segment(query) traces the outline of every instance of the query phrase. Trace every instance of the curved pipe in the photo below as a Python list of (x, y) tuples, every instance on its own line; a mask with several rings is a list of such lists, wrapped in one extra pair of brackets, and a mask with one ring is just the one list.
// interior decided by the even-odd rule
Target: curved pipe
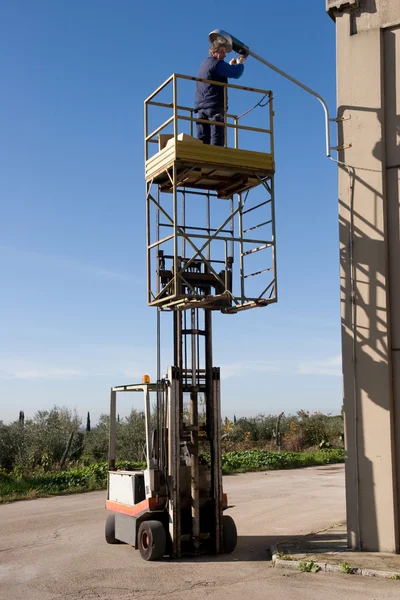
[(216, 29), (211, 32), (208, 37), (211, 43), (218, 38), (223, 38), (226, 43), (227, 52), (233, 51), (232, 50), (244, 56), (251, 56), (290, 81), (315, 97), (320, 101), (324, 110), (325, 116), (326, 157), (331, 157), (330, 132), (330, 121), (331, 121), (327, 104), (323, 97), (319, 94), (293, 77), (283, 71), (249, 49), (249, 47), (239, 40), (224, 30)]
[(276, 72), (315, 97), (319, 100), (323, 107), (325, 115), (325, 124), (326, 146), (326, 153), (327, 157), (331, 156), (330, 152), (331, 148), (330, 141), (330, 130), (329, 126), (330, 120), (329, 110), (326, 102), (321, 95), (291, 76), (272, 64), (250, 50), (249, 50), (248, 54), (257, 60), (261, 62)]

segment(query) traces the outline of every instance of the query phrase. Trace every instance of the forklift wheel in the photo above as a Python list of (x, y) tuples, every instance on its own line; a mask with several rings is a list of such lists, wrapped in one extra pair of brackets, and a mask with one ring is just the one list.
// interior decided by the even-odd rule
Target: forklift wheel
[(115, 538), (115, 514), (111, 513), (107, 516), (105, 528), (105, 537), (108, 544), (118, 544), (121, 542)]
[(145, 521), (140, 524), (138, 535), (138, 545), (140, 553), (143, 559), (149, 561), (159, 560), (165, 555), (166, 549), (166, 535), (164, 527), (162, 523), (158, 521)]
[(223, 545), (224, 553), (231, 553), (235, 550), (237, 543), (237, 531), (235, 523), (231, 516), (227, 515), (223, 515)]

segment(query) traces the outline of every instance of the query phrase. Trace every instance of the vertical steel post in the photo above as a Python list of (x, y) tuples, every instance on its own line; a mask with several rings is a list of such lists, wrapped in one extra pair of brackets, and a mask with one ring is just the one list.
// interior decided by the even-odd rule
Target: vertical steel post
[[(173, 311), (173, 324), (174, 332), (173, 330), (174, 342), (174, 365), (179, 371), (181, 378), (180, 384), (178, 392), (178, 406), (181, 417), (183, 413), (183, 398), (182, 385), (183, 371), (182, 336), (182, 311)], [(181, 418), (180, 429), (180, 436), (182, 433), (183, 423)]]
[(268, 127), (270, 131), (270, 146), (269, 151), (274, 157), (274, 119), (273, 100), (273, 96), (272, 92), (270, 92), (269, 97), (270, 100), (269, 105), (269, 127)]
[[(149, 197), (151, 190), (152, 186), (152, 182), (147, 182), (146, 185), (146, 231), (147, 253), (147, 289), (148, 303), (150, 303), (152, 299), (151, 278), (151, 251), (150, 247), (151, 243), (151, 212), (150, 205), (151, 201)], [(158, 207), (156, 210), (158, 211)], [(157, 280), (159, 279), (157, 276)], [(157, 267), (158, 270), (158, 264)]]
[(110, 412), (109, 435), (109, 471), (115, 470), (116, 460), (116, 391), (111, 387), (110, 402)]
[(272, 238), (273, 242), (272, 247), (273, 269), (274, 275), (274, 283), (273, 288), (275, 295), (276, 300), (278, 300), (277, 274), (276, 251), (276, 239), (275, 216), (275, 208), (274, 185), (274, 178), (272, 177), (270, 181), (271, 195), (271, 208), (272, 230)]
[(190, 111), (190, 120), (191, 118), (190, 125), (190, 134), (193, 138), (194, 130), (194, 125), (193, 116), (194, 112), (192, 108)]
[[(174, 254), (173, 261), (174, 289), (174, 296), (181, 292), (180, 279), (177, 275), (179, 270), (178, 259), (178, 203), (177, 180), (177, 174), (176, 163), (175, 161), (172, 169), (173, 185), (173, 232), (174, 236), (173, 243)], [(178, 134), (178, 89), (176, 76), (174, 73), (173, 78), (173, 125), (174, 141), (175, 147), (178, 142), (177, 138)]]
[[(161, 236), (160, 217), (160, 212), (159, 207), (161, 202), (161, 198), (160, 189), (157, 185), (156, 201), (157, 199), (156, 216), (156, 236), (155, 241), (159, 241)], [(160, 275), (159, 270), (160, 272), (160, 264), (159, 257), (160, 259), (159, 250), (159, 245), (156, 252), (156, 294), (158, 295), (161, 290)], [(148, 219), (150, 219), (150, 215), (149, 213)], [(148, 267), (148, 268), (150, 272), (150, 268)]]
[(238, 194), (239, 209), (238, 213), (239, 235), (240, 240), (239, 244), (240, 260), (239, 259), (240, 264), (239, 269), (240, 275), (241, 297), (243, 303), (245, 296), (244, 261), (244, 254), (243, 231), (243, 209), (242, 194)]
[(227, 116), (226, 118), (228, 102), (227, 101), (227, 87), (225, 84), (223, 88), (224, 90), (224, 145), (226, 148), (227, 144), (227, 129), (228, 129), (226, 125), (227, 121)]
[(214, 540), (215, 544), (214, 548), (216, 553), (222, 552), (222, 482), (221, 459), (220, 407), (219, 390), (219, 369), (213, 369), (212, 342), (212, 311), (204, 309), (205, 331), (205, 355), (206, 399), (207, 435), (210, 442), (211, 474), (211, 490), (213, 501), (213, 524)]
[[(211, 210), (210, 193), (211, 192), (207, 191), (206, 200), (206, 208), (207, 232), (210, 237), (211, 235)], [(207, 260), (211, 261), (211, 244), (208, 244), (207, 249)]]
[(192, 535), (195, 548), (199, 547), (200, 523), (199, 481), (198, 446), (198, 394), (195, 388), (197, 388), (197, 346), (198, 336), (195, 332), (198, 328), (196, 328), (196, 317), (197, 311), (191, 308), (191, 352), (192, 390), (190, 394), (190, 426), (191, 448), (191, 505), (192, 527)]
[(175, 367), (169, 367), (168, 372), (168, 378), (170, 382), (170, 388), (168, 398), (168, 477), (169, 499), (168, 503), (169, 521), (169, 530), (172, 542), (172, 551), (173, 557), (179, 558), (181, 554), (181, 513), (180, 490), (180, 418), (179, 403), (180, 371)]
[(198, 439), (198, 396), (197, 392), (191, 392), (190, 397), (190, 415), (191, 437), (191, 504), (192, 526), (192, 535), (195, 548), (199, 547), (200, 525), (200, 512), (199, 489), (199, 472)]
[(238, 126), (238, 118), (236, 115), (234, 118), (234, 126), (235, 124), (234, 131), (234, 148), (237, 149), (238, 149), (238, 133), (239, 135)]
[[(276, 300), (278, 300), (277, 274), (276, 251), (276, 236), (275, 213), (275, 206), (274, 183), (274, 177), (271, 177), (270, 181), (271, 195), (271, 208), (272, 230), (272, 238), (273, 242), (272, 249), (273, 266), (274, 278), (275, 282), (273, 286)], [(270, 151), (274, 156), (274, 122), (273, 115), (274, 117), (273, 104), (273, 95), (270, 91), (269, 116), (269, 128), (271, 132), (270, 137)]]
[[(234, 241), (232, 240), (230, 243), (230, 250), (229, 255), (232, 259), (232, 263), (234, 259)], [(230, 223), (230, 231), (232, 238), (234, 238), (234, 234), (235, 232), (234, 227), (234, 223), (233, 218)], [(233, 214), (234, 210), (234, 196), (232, 196), (232, 197), (229, 202), (230, 202), (230, 214)]]
[(144, 103), (144, 146), (145, 164), (149, 157), (148, 154), (148, 143), (147, 139), (148, 135), (148, 104), (146, 100)]
[[(188, 233), (186, 231), (186, 193), (184, 189), (181, 191), (182, 197), (182, 210), (181, 225), (183, 229), (184, 233)], [(186, 239), (183, 235), (182, 238), (182, 246), (181, 255), (184, 260), (186, 256)]]
[(223, 521), (222, 498), (223, 494), (222, 483), (221, 437), (221, 419), (220, 396), (220, 368), (212, 368), (212, 375), (213, 403), (213, 424), (214, 422), (212, 445), (212, 453), (214, 465), (212, 476), (213, 476), (214, 486), (215, 518), (215, 551), (218, 553), (223, 551)]
[(178, 251), (178, 202), (177, 179), (177, 171), (175, 161), (172, 169), (173, 185), (173, 236), (174, 234), (173, 243), (173, 250), (174, 254), (173, 259), (174, 292), (174, 295), (181, 294), (181, 277), (177, 275), (179, 270)]
[(150, 469), (154, 467), (152, 458), (151, 454), (151, 426), (150, 419), (151, 421), (150, 404), (150, 395), (147, 385), (144, 389), (145, 397), (145, 418), (146, 440), (146, 451), (147, 469)]

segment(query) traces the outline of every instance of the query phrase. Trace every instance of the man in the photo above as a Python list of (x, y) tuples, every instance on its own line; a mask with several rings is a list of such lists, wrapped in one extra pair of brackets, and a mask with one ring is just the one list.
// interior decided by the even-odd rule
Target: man
[[(243, 75), (245, 58), (241, 56), (237, 59), (232, 59), (228, 65), (224, 60), (227, 52), (224, 38), (217, 38), (211, 45), (209, 49), (209, 56), (201, 65), (198, 72), (197, 77), (227, 84), (228, 78), (238, 79)], [(198, 113), (199, 119), (204, 119), (217, 122), (224, 122), (224, 116), (225, 112), (224, 103), (224, 86), (217, 85), (209, 83), (197, 82), (195, 96), (195, 108)], [(224, 137), (225, 127), (221, 126), (196, 122), (197, 138), (204, 143), (219, 146), (224, 146)]]

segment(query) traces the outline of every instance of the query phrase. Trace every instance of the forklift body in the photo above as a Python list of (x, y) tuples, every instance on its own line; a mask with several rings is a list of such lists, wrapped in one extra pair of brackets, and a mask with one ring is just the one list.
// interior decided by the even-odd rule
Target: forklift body
[[(178, 380), (176, 370), (171, 367), (169, 373), (171, 380), (162, 380), (158, 384), (146, 383), (112, 388), (110, 404), (110, 441), (106, 507), (109, 512), (106, 522), (106, 541), (112, 544), (122, 542), (137, 548), (145, 560), (155, 560), (167, 555), (176, 557), (188, 553), (232, 551), (236, 545), (236, 531), (233, 520), (228, 516), (227, 533), (223, 536), (223, 524), (222, 511), (227, 508), (227, 498), (222, 492), (221, 472), (216, 473), (208, 464), (192, 464), (193, 459), (198, 460), (198, 455), (193, 456), (191, 445), (191, 427), (176, 420), (176, 402), (180, 401), (176, 393)], [(144, 392), (146, 439), (146, 469), (136, 471), (116, 470), (116, 400), (118, 392)], [(157, 397), (155, 415), (151, 414), (151, 394)]]

